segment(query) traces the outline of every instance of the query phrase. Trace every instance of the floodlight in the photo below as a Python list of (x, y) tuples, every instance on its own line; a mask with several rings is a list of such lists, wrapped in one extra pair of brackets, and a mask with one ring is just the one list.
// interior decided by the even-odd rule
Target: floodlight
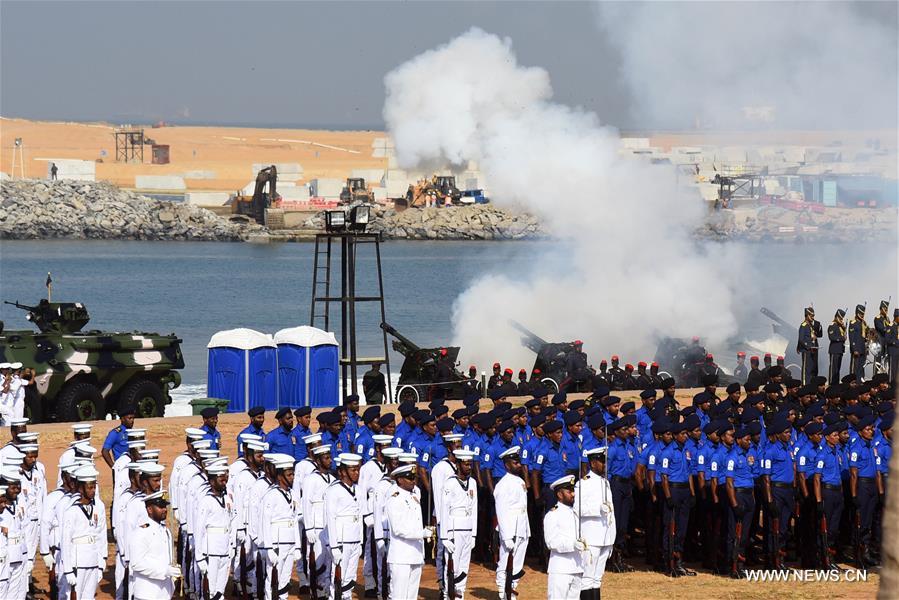
[(325, 214), (325, 227), (327, 232), (340, 232), (346, 230), (346, 214), (344, 210), (340, 209), (328, 210)]
[(370, 206), (366, 205), (358, 205), (353, 207), (350, 213), (350, 226), (349, 228), (355, 231), (364, 231), (370, 220)]

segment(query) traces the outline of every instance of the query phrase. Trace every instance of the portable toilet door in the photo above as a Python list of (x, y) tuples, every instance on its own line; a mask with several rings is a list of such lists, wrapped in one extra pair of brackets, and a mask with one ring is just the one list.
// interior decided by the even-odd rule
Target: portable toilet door
[[(338, 345), (334, 334), (309, 326), (301, 326), (280, 330), (274, 335), (278, 356), (278, 386), (281, 406), (293, 408), (304, 406), (335, 406), (337, 398), (337, 367)], [(333, 400), (329, 401), (328, 396), (322, 396), (321, 387), (327, 391), (334, 387)], [(332, 362), (326, 357), (333, 357)]]
[(252, 406), (258, 404), (277, 406), (277, 389), (274, 384), (275, 380), (275, 345), (270, 335), (246, 328), (240, 328), (218, 332), (213, 335), (208, 344), (207, 393), (209, 397), (225, 399), (229, 401), (227, 412), (246, 412)]

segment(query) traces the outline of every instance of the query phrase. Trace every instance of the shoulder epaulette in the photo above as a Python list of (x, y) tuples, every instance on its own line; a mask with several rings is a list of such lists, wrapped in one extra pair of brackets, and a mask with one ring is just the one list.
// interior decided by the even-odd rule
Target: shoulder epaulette
[(149, 523), (145, 523), (139, 526), (142, 528), (146, 528), (149, 527)]
[(394, 497), (398, 496), (400, 494), (397, 492), (395, 492), (391, 495)]

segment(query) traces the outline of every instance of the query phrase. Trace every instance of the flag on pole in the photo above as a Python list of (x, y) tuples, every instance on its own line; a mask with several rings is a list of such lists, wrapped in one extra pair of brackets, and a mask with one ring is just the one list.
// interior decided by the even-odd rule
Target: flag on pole
[(47, 288), (47, 297), (48, 301), (51, 301), (52, 287), (52, 279), (51, 274), (52, 273), (48, 272), (45, 284)]

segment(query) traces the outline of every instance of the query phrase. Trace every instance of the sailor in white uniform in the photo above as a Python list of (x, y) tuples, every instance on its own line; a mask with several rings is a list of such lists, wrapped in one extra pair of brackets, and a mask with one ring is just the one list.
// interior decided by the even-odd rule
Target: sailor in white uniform
[(606, 447), (598, 447), (585, 451), (589, 464), (589, 471), (575, 486), (574, 509), (580, 520), (580, 537), (589, 545), (584, 555), (581, 599), (586, 600), (600, 600), (600, 590), (606, 563), (612, 551), (616, 535), (616, 524), (610, 484), (604, 476), (605, 470)]
[(293, 495), (297, 508), (297, 519), (299, 524), (301, 537), (301, 549), (303, 549), (303, 558), (297, 562), (297, 569), (301, 595), (309, 592), (309, 567), (308, 563), (309, 551), (309, 544), (305, 530), (303, 510), (303, 482), (307, 476), (315, 470), (315, 463), (311, 450), (321, 444), (321, 433), (315, 433), (303, 436), (302, 441), (306, 448), (306, 456), (295, 464)]
[[(363, 521), (365, 528), (365, 538), (362, 551), (363, 555), (363, 577), (366, 597), (375, 597), (376, 584), (373, 572), (373, 558), (376, 554), (372, 533), (373, 529), (373, 512), (371, 497), (374, 486), (384, 477), (386, 469), (382, 451), (392, 445), (393, 436), (375, 433), (372, 437), (373, 442), (370, 459), (361, 466), (357, 491), (360, 496), (363, 508)], [(378, 566), (374, 564), (374, 571), (377, 571)]]
[(65, 581), (63, 570), (57, 568), (60, 558), (59, 545), (60, 521), (57, 515), (57, 508), (62, 504), (70, 504), (74, 501), (73, 494), (77, 488), (77, 484), (72, 474), (78, 467), (74, 457), (70, 455), (64, 460), (60, 459), (60, 471), (62, 475), (62, 484), (48, 494), (43, 505), (39, 524), (40, 530), (39, 552), (51, 576), (51, 600), (57, 598), (60, 587), (60, 583)]
[(133, 580), (131, 591), (133, 600), (167, 600), (173, 597), (175, 589), (175, 581), (181, 578), (181, 571), (174, 553), (171, 534), (166, 524), (169, 501), (167, 491), (161, 490), (142, 498), (147, 516), (131, 535), (128, 553), (131, 558), (131, 575)]
[(274, 594), (281, 600), (286, 600), (291, 579), (294, 564), (300, 554), (300, 537), (293, 497), (291, 491), (294, 473), (294, 457), (286, 454), (275, 454), (272, 463), (275, 474), (275, 484), (268, 489), (261, 501), (259, 548), (266, 556), (266, 574), (265, 599), (270, 600)]
[[(262, 441), (250, 441), (244, 447), (244, 456), (240, 459), (246, 463), (246, 467), (238, 470), (233, 479), (229, 476), (228, 486), (230, 488), (235, 511), (236, 543), (235, 557), (232, 561), (232, 577), (239, 591), (245, 580), (249, 596), (255, 597), (256, 585), (255, 565), (256, 561), (256, 552), (248, 533), (248, 515), (249, 507), (260, 498), (250, 498), (250, 490), (260, 477), (264, 464), (263, 454), (268, 451), (269, 445)], [(243, 549), (243, 565), (241, 561), (241, 549)]]
[(433, 538), (435, 534), (435, 527), (423, 527), (420, 498), (413, 493), (416, 486), (417, 468), (414, 464), (406, 464), (395, 469), (390, 473), (397, 483), (387, 500), (385, 508), (389, 527), (389, 536), (387, 560), (390, 571), (390, 598), (394, 600), (413, 600), (417, 598), (424, 559), (424, 540)]
[(580, 597), (584, 558), (588, 547), (585, 541), (579, 537), (578, 517), (573, 508), (574, 502), (574, 475), (569, 475), (553, 481), (550, 487), (555, 492), (557, 503), (544, 517), (544, 534), (546, 547), (550, 552), (548, 567), (548, 581), (547, 596), (548, 600), (576, 600)]
[[(527, 492), (524, 480), (521, 476), (523, 472), (519, 446), (513, 446), (500, 453), (497, 459), (502, 460), (507, 472), (494, 486), (494, 495), (500, 544), (496, 578), (496, 583), (500, 600), (513, 600), (507, 597), (507, 589), (513, 591), (517, 588), (524, 573), (523, 569), (526, 550), (531, 533), (527, 513)], [(511, 555), (511, 574), (508, 564)], [(507, 579), (511, 575), (511, 583), (507, 585)]]
[(305, 478), (303, 485), (303, 519), (309, 550), (310, 586), (316, 587), (318, 597), (323, 597), (329, 586), (329, 579), (331, 556), (327, 536), (324, 506), (324, 492), (334, 480), (330, 472), (331, 460), (331, 444), (317, 446), (311, 450), (317, 468)]
[(7, 549), (5, 582), (0, 582), (0, 588), (5, 588), (5, 598), (16, 599), (24, 599), (27, 587), (26, 581), (28, 574), (26, 570), (27, 563), (26, 548), (24, 533), (25, 509), (23, 504), (19, 501), (21, 489), (21, 477), (20, 468), (5, 466), (0, 471), (0, 484), (6, 486), (6, 505), (0, 516), (0, 527), (6, 530), (6, 542)]
[(199, 499), (195, 515), (196, 521), (194, 528), (196, 556), (197, 564), (203, 580), (201, 588), (205, 597), (211, 600), (218, 600), (224, 595), (230, 569), (230, 564), (236, 548), (236, 514), (231, 496), (227, 490), (229, 477), (227, 464), (222, 462), (206, 467), (209, 485), (206, 494)]
[(67, 464), (76, 456), (75, 446), (81, 441), (82, 445), (90, 446), (90, 441), (92, 425), (89, 421), (82, 423), (77, 423), (70, 425), (73, 432), (73, 440), (69, 443), (69, 448), (62, 453), (58, 463), (59, 467), (56, 485), (57, 488), (62, 485), (62, 465)]
[(396, 484), (390, 474), (398, 465), (398, 457), (403, 451), (399, 448), (391, 446), (380, 451), (384, 461), (385, 473), (380, 480), (375, 483), (371, 490), (370, 499), (373, 522), (372, 532), (376, 551), (376, 597), (386, 599), (388, 595), (389, 570), (386, 559), (387, 555), (387, 545), (389, 537), (389, 525), (386, 512), (386, 500), (393, 492)]
[(96, 484), (99, 473), (93, 466), (85, 466), (75, 471), (75, 477), (78, 482), (79, 499), (65, 510), (63, 517), (60, 540), (62, 558), (61, 562), (65, 569), (65, 577), (70, 588), (74, 587), (75, 597), (79, 600), (93, 600), (101, 577), (107, 562), (106, 511), (102, 500), (96, 496)]
[[(443, 540), (442, 546), (446, 552), (444, 582), (444, 598), (449, 598), (450, 589), (453, 589), (453, 599), (464, 600), (471, 555), (477, 530), (477, 514), (478, 498), (476, 481), (471, 477), (474, 455), (472, 451), (458, 449), (453, 451), (456, 468), (455, 473), (445, 481), (441, 487), (441, 497), (438, 503), (441, 511), (438, 521), (439, 538)], [(452, 559), (452, 572), (450, 575), (449, 564)]]
[[(351, 453), (342, 453), (338, 456), (337, 479), (325, 490), (324, 503), (324, 511), (328, 541), (330, 548), (332, 563), (330, 598), (337, 599), (351, 600), (359, 561), (361, 556), (363, 536), (363, 503), (357, 488), (362, 460), (362, 456)], [(335, 588), (340, 584), (340, 589)]]

